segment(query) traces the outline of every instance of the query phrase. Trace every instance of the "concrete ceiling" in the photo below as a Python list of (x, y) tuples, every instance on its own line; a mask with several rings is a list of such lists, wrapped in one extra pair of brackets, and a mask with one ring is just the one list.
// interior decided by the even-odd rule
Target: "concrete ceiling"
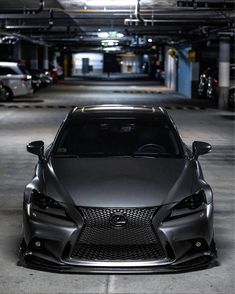
[[(216, 38), (218, 32), (225, 32), (232, 35), (234, 30), (234, 1), (210, 0), (187, 0), (183, 1), (171, 0), (140, 0), (137, 6), (138, 0), (117, 0), (110, 1), (104, 0), (96, 1), (86, 0), (9, 0), (0, 2), (0, 31), (1, 35), (13, 35), (29, 39), (35, 42), (41, 42), (49, 45), (64, 46), (71, 46), (74, 48), (89, 48), (94, 49), (101, 48), (101, 39), (98, 35), (99, 32), (116, 32), (121, 33), (125, 36), (119, 39), (111, 33), (109, 38), (113, 37), (118, 40), (119, 45), (126, 47), (133, 46), (150, 48), (152, 44), (148, 44), (147, 40), (152, 38), (153, 42), (161, 44), (179, 42), (193, 42), (203, 40), (210, 38)], [(109, 5), (109, 2), (114, 4)]]

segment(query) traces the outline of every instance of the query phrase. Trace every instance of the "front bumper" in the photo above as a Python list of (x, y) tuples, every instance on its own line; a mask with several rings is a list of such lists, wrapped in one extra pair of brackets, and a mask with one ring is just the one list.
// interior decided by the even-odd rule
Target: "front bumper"
[[(27, 209), (24, 209), (24, 239), (21, 246), (19, 265), (31, 268), (56, 272), (85, 273), (147, 273), (178, 272), (194, 270), (215, 266), (216, 250), (213, 238), (213, 204), (208, 204), (204, 211), (200, 211), (183, 217), (165, 221), (165, 216), (167, 215), (169, 207), (166, 206), (158, 212), (157, 216), (153, 220), (153, 226), (157, 234), (166, 253), (166, 257), (160, 260), (116, 261), (84, 260), (73, 258), (68, 254), (75, 245), (83, 226), (80, 215), (77, 216), (79, 220), (76, 224), (71, 220), (64, 220), (54, 217), (37, 214), (37, 217), (28, 215)], [(39, 249), (34, 246), (36, 240), (41, 240), (42, 245)], [(199, 249), (195, 245), (199, 240), (202, 245)]]
[(54, 262), (44, 259), (44, 257), (40, 257), (36, 254), (21, 256), (18, 265), (33, 269), (46, 271), (58, 273), (96, 273), (117, 274), (154, 273), (178, 273), (191, 271), (204, 269), (213, 267), (218, 265), (216, 258), (216, 252), (211, 251), (208, 255), (199, 256), (187, 262), (184, 262), (180, 264), (172, 264), (157, 266), (126, 267), (124, 266), (114, 267), (110, 265), (109, 267), (97, 266), (85, 266), (71, 265), (63, 263), (58, 262)]

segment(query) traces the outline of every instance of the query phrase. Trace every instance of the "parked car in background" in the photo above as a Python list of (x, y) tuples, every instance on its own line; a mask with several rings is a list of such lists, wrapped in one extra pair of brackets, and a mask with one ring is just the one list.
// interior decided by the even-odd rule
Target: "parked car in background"
[(31, 70), (30, 73), (32, 77), (32, 87), (34, 92), (38, 90), (42, 85), (42, 81), (40, 76), (40, 72), (37, 70)]
[(30, 93), (32, 93), (32, 77), (23, 65), (19, 64), (16, 62), (0, 62), (0, 79), (2, 80), (6, 94), (6, 100), (10, 101), (13, 97), (17, 96), (26, 95)]
[(231, 108), (234, 108), (235, 104), (235, 64), (232, 64), (230, 70), (230, 81), (229, 98), (229, 105), (227, 105)]
[(1, 79), (0, 82), (0, 102), (6, 101), (6, 93), (3, 82), (2, 81)]
[(53, 83), (56, 83), (58, 80), (57, 72), (56, 68), (52, 67), (51, 68), (49, 72), (52, 79)]
[(52, 79), (52, 83), (56, 83), (58, 80), (57, 70), (53, 63), (50, 63), (49, 65), (48, 74), (51, 78)]
[[(209, 67), (207, 70), (203, 72), (200, 76), (200, 81), (198, 87), (198, 96), (202, 98), (217, 100), (219, 96), (219, 83), (218, 70), (213, 70)], [(230, 67), (230, 84), (229, 95), (228, 106), (230, 107), (234, 107), (235, 103), (235, 64), (231, 64)]]
[(51, 72), (48, 70), (43, 69), (42, 71), (41, 69), (41, 76), (43, 81), (43, 85), (46, 86), (51, 85), (53, 82), (53, 77), (51, 76)]
[(155, 74), (156, 80), (157, 80), (161, 82), (162, 83), (166, 82), (165, 81), (165, 73), (164, 69), (158, 68), (156, 71), (156, 76)]
[(209, 77), (211, 77), (213, 71), (214, 72), (214, 70), (213, 70), (209, 67), (205, 70), (205, 72), (204, 70), (200, 76), (198, 88), (198, 96), (201, 98), (207, 98), (208, 82)]
[(30, 74), (32, 75), (32, 86), (34, 91), (35, 91), (42, 87), (45, 87), (52, 84), (53, 82), (53, 80), (50, 74), (50, 71), (44, 69), (38, 70), (33, 69), (35, 70), (30, 70)]
[(229, 99), (229, 106), (230, 108), (234, 108), (235, 104), (235, 85), (234, 85), (230, 88)]
[(207, 84), (206, 97), (209, 99), (215, 100), (217, 99), (219, 94), (218, 76), (218, 72), (216, 69), (214, 72), (213, 70), (209, 76), (208, 74), (207, 80)]

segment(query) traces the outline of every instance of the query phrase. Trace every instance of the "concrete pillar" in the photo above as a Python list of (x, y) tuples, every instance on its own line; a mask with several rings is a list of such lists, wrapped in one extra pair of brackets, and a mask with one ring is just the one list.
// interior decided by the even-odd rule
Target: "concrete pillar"
[(228, 106), (229, 91), (230, 77), (230, 38), (227, 36), (222, 36), (220, 37), (219, 50), (219, 96), (218, 105), (219, 109), (226, 109)]
[(49, 69), (49, 61), (48, 50), (48, 46), (44, 46), (43, 49), (43, 68), (45, 69)]
[(66, 54), (64, 54), (63, 63), (64, 72), (64, 76), (65, 78), (68, 77), (68, 55)]
[(20, 61), (22, 58), (21, 42), (22, 41), (17, 41), (15, 45), (14, 43), (13, 50), (13, 60), (15, 60)]
[(30, 59), (30, 65), (31, 69), (38, 69), (38, 46), (36, 45), (32, 45), (31, 47), (30, 54), (31, 58)]
[(166, 77), (167, 77), (166, 84), (168, 87), (174, 91), (178, 90), (177, 89), (177, 60), (174, 58), (170, 56), (168, 56), (168, 63)]

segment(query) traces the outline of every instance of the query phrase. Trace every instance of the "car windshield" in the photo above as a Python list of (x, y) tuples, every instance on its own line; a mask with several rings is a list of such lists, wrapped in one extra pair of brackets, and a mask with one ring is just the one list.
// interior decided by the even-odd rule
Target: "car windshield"
[(95, 157), (118, 156), (147, 156), (156, 157), (161, 156), (172, 157), (176, 157), (180, 156), (180, 152), (174, 130), (172, 130), (166, 121), (162, 119), (157, 119), (153, 120), (109, 118), (107, 119), (100, 119), (78, 120), (68, 123), (60, 135), (55, 148), (54, 156), (59, 157), (67, 157), (71, 156), (78, 157)]

